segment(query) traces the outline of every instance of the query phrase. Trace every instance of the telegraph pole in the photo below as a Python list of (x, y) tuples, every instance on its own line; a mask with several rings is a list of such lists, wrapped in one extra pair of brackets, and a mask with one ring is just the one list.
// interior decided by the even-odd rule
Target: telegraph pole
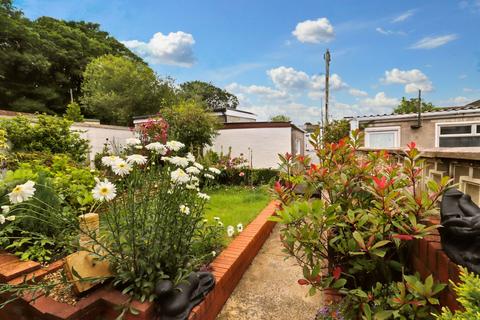
[(325, 55), (324, 53), (324, 57), (326, 64), (325, 83), (325, 125), (328, 125), (328, 119), (329, 111), (328, 113), (329, 101), (329, 74), (330, 62), (331, 58), (329, 50), (327, 49)]

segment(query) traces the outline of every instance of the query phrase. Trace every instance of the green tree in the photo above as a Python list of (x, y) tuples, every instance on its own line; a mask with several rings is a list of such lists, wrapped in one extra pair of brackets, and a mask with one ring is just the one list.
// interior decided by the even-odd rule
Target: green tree
[(60, 115), (64, 113), (70, 98), (69, 92), (71, 88), (75, 96), (79, 96), (83, 72), (87, 64), (96, 57), (106, 54), (112, 54), (129, 57), (140, 62), (142, 60), (135, 55), (122, 44), (106, 32), (100, 30), (99, 25), (93, 23), (58, 20), (50, 17), (41, 17), (34, 21), (27, 19), (20, 10), (15, 9), (10, 0), (1, 0), (0, 5), (0, 67), (0, 105), (4, 108), (16, 111), (31, 112), (43, 112)]
[(191, 81), (180, 84), (180, 94), (184, 100), (195, 100), (201, 102), (210, 110), (216, 110), (226, 108), (236, 109), (239, 103), (238, 98), (234, 95), (223, 89), (219, 88), (215, 86), (210, 83), (199, 81)]
[(64, 118), (74, 122), (83, 122), (84, 118), (82, 114), (81, 113), (81, 109), (79, 104), (75, 102), (71, 102), (71, 103), (67, 105), (66, 114), (65, 112)]
[(165, 108), (161, 112), (161, 116), (170, 124), (169, 133), (169, 139), (175, 139), (182, 142), (190, 149), (197, 153), (202, 151), (205, 146), (211, 145), (216, 134), (220, 124), (216, 117), (210, 112), (206, 110), (197, 102), (193, 100), (183, 100), (174, 106)]
[(157, 113), (162, 106), (161, 93), (166, 90), (169, 84), (163, 81), (158, 80), (153, 70), (146, 65), (133, 59), (111, 55), (107, 55), (94, 59), (87, 67), (84, 74), (84, 81), (82, 85), (83, 96), (81, 98), (81, 103), (85, 111), (87, 116), (94, 116), (99, 118), (103, 123), (125, 125), (130, 124), (133, 116), (152, 114)]
[[(418, 98), (412, 98), (408, 100), (404, 97), (402, 97), (402, 99), (399, 105), (394, 109), (394, 113), (399, 114), (409, 113), (413, 113), (418, 112)], [(431, 103), (422, 101), (422, 112), (427, 111), (431, 111), (435, 109), (436, 107)]]
[(279, 115), (272, 116), (270, 119), (270, 121), (275, 122), (289, 122), (292, 120), (287, 115), (283, 115), (279, 114)]
[(348, 120), (342, 119), (340, 120), (334, 120), (324, 127), (323, 136), (323, 141), (329, 143), (336, 143), (341, 139), (350, 135), (350, 123)]

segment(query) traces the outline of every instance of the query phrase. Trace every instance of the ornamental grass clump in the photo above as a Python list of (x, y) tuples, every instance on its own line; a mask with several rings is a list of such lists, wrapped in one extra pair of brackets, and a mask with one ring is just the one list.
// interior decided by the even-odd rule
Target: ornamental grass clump
[[(130, 140), (126, 154), (104, 156), (101, 160), (104, 169), (101, 177), (96, 178), (96, 184), (92, 190), (93, 205), (90, 211), (98, 213), (100, 218), (100, 230), (90, 230), (82, 228), (77, 216), (65, 215), (63, 211), (42, 202), (43, 206), (38, 205), (36, 195), (41, 186), (31, 181), (16, 187), (8, 194), (11, 204), (9, 216), (2, 219), (11, 223), (20, 223), (24, 221), (35, 221), (42, 226), (60, 226), (76, 236), (77, 241), (66, 241), (61, 243), (66, 251), (88, 251), (98, 259), (108, 261), (112, 274), (113, 284), (133, 297), (142, 301), (155, 299), (154, 289), (157, 281), (168, 278), (177, 284), (186, 278), (192, 271), (196, 271), (215, 256), (220, 247), (221, 236), (224, 232), (223, 228), (213, 228), (204, 222), (204, 207), (209, 198), (207, 194), (201, 192), (199, 180), (207, 176), (214, 178), (215, 171), (198, 164), (193, 155), (189, 154), (185, 157), (178, 156), (176, 152), (181, 152), (185, 145), (176, 141), (169, 141), (164, 144), (157, 142), (154, 148), (149, 144), (138, 149), (135, 141)], [(20, 293), (27, 287), (24, 285), (17, 289), (10, 287), (4, 290)], [(105, 277), (88, 281), (105, 281)], [(79, 276), (73, 269), (74, 276)], [(78, 242), (79, 235), (83, 241)]]
[(281, 238), (285, 252), (294, 257), (303, 270), (303, 277), (298, 284), (310, 286), (310, 293), (314, 294), (316, 290), (331, 287), (338, 289), (345, 295), (344, 302), (348, 305), (346, 319), (419, 319), (428, 318), (438, 300), (434, 297), (443, 287), (429, 279), (424, 283), (417, 277), (409, 275), (408, 258), (412, 240), (424, 238), (436, 227), (427, 222), (428, 217), (438, 214), (436, 204), (450, 182), (448, 177), (443, 177), (439, 183), (426, 179), (423, 172), (425, 165), (414, 143), (409, 144), (401, 162), (392, 158), (384, 151), (364, 153), (359, 152), (359, 136), (356, 132), (352, 138), (345, 138), (336, 143), (321, 143), (315, 135), (313, 143), (320, 163), (312, 163), (307, 157), (287, 155), (281, 157), (282, 165), (281, 179), (275, 184), (275, 191), (282, 203), (282, 209), (271, 219), (282, 223)]

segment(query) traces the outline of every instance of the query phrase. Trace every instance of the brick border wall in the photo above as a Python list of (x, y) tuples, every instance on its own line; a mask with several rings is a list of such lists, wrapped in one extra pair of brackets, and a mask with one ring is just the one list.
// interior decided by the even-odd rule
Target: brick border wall
[[(216, 281), (214, 289), (206, 296), (205, 300), (192, 310), (189, 320), (214, 320), (231, 294), (273, 229), (275, 222), (268, 221), (269, 216), (274, 215), (279, 205), (277, 201), (271, 201), (262, 211), (220, 254), (211, 264)], [(49, 297), (41, 296), (32, 303), (32, 296), (26, 296), (0, 309), (0, 319), (32, 320), (30, 319), (69, 320), (93, 319), (99, 317), (103, 319), (115, 319), (118, 315), (118, 311), (113, 310), (118, 306), (122, 305), (128, 300), (128, 296), (123, 295), (120, 291), (104, 287), (97, 289), (81, 300), (74, 306), (58, 302)], [(33, 276), (38, 281), (47, 274), (55, 271), (63, 267), (63, 261), (57, 261), (43, 269), (39, 264), (29, 261), (23, 262), (11, 254), (0, 253), (0, 283), (7, 282), (11, 284), (17, 284), (23, 282), (25, 275), (29, 281)], [(141, 313), (136, 316), (127, 313), (125, 320), (153, 319), (155, 307), (153, 303), (133, 301), (132, 306)]]
[[(413, 270), (418, 272), (423, 280), (431, 274), (432, 274), (435, 281), (447, 284), (447, 286), (441, 293), (439, 297), (440, 305), (449, 307), (453, 311), (461, 308), (457, 300), (457, 297), (450, 282), (451, 279), (454, 283), (460, 283), (458, 265), (451, 261), (444, 251), (443, 251), (438, 230), (434, 230), (431, 235), (427, 236), (423, 239), (418, 239), (413, 241), (411, 264)], [(431, 222), (438, 224), (438, 220)]]

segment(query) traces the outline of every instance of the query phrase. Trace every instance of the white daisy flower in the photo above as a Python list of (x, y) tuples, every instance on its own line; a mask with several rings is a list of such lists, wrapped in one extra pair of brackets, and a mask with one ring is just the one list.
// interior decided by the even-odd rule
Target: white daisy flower
[(215, 174), (219, 174), (222, 172), (218, 169), (213, 167), (211, 167), (210, 166), (209, 171)]
[(151, 151), (153, 151), (161, 155), (165, 155), (166, 154), (168, 150), (167, 150), (166, 146), (158, 142), (154, 142), (145, 146), (145, 148)]
[(237, 226), (237, 230), (240, 234), (243, 230), (243, 224), (241, 223), (240, 222)]
[(137, 145), (133, 147), (138, 150), (144, 149), (143, 148), (143, 146), (141, 145)]
[(178, 141), (175, 141), (171, 140), (173, 141), (168, 141), (166, 144), (167, 148), (174, 151), (178, 151), (184, 147), (185, 145), (182, 143)]
[(186, 156), (186, 157), (190, 162), (194, 163), (195, 161), (196, 160), (194, 155), (190, 152), (188, 152)]
[(218, 217), (214, 217), (215, 222), (216, 221), (220, 221), (220, 218)]
[(34, 186), (35, 184), (36, 183), (30, 180), (22, 184), (18, 185), (8, 194), (10, 202), (13, 204), (20, 203), (24, 201), (29, 200), (34, 194), (36, 190)]
[(4, 224), (6, 220), (4, 215), (0, 214), (0, 225), (3, 225)]
[(102, 157), (101, 161), (103, 165), (107, 167), (111, 167), (114, 163), (120, 159), (119, 157), (114, 155), (109, 155), (111, 156), (106, 156)]
[(98, 181), (95, 187), (93, 188), (92, 193), (94, 199), (100, 201), (109, 201), (114, 199), (116, 195), (116, 188), (114, 184), (110, 182), (106, 179), (103, 180), (105, 181)]
[(216, 255), (216, 251), (212, 251), (211, 254), (214, 258)]
[(235, 231), (234, 227), (230, 225), (227, 228), (227, 233), (228, 237), (232, 237), (234, 235)]
[(7, 221), (14, 221), (16, 218), (16, 216), (9, 216), (5, 218)]
[(214, 179), (216, 178), (212, 175), (207, 173), (203, 175), (205, 176), (205, 177), (210, 179)]
[(193, 166), (197, 167), (199, 170), (203, 170), (204, 168), (204, 166), (199, 163), (195, 162), (194, 164), (193, 162)]
[(172, 172), (171, 173), (171, 181), (175, 183), (184, 184), (190, 181), (190, 177), (189, 176), (185, 171), (180, 168), (178, 168), (178, 169)]
[(186, 189), (192, 190), (196, 190), (197, 187), (195, 185), (191, 184), (188, 184), (184, 187), (186, 187)]
[(223, 222), (219, 221), (217, 222), (220, 227), (223, 227), (224, 226)]
[(143, 165), (147, 163), (147, 157), (144, 156), (139, 154), (134, 154), (129, 156), (128, 156), (126, 160), (127, 163), (134, 163), (139, 165)]
[[(189, 162), (187, 158), (176, 156), (172, 157), (168, 157), (166, 160), (167, 161), (173, 164), (184, 168), (188, 166)], [(163, 159), (165, 160), (165, 158)]]
[(190, 214), (190, 210), (188, 206), (182, 204), (181, 206), (180, 204), (179, 210), (180, 208), (180, 212), (185, 214), (188, 215)]
[(198, 197), (205, 200), (209, 200), (210, 198), (210, 196), (204, 193), (200, 193), (200, 191), (197, 195)]
[(193, 166), (191, 166), (187, 168), (186, 171), (187, 173), (195, 175), (200, 173), (200, 171), (197, 167)]
[(6, 205), (2, 205), (4, 206), (1, 206), (1, 209), (4, 214), (8, 214), (10, 210), (10, 206)]
[(125, 140), (125, 143), (130, 146), (138, 145), (142, 143), (141, 142), (139, 139), (135, 138), (129, 138)]
[(112, 164), (112, 171), (116, 174), (123, 177), (124, 176), (129, 174), (132, 169), (131, 165), (125, 161), (121, 159), (118, 160)]

